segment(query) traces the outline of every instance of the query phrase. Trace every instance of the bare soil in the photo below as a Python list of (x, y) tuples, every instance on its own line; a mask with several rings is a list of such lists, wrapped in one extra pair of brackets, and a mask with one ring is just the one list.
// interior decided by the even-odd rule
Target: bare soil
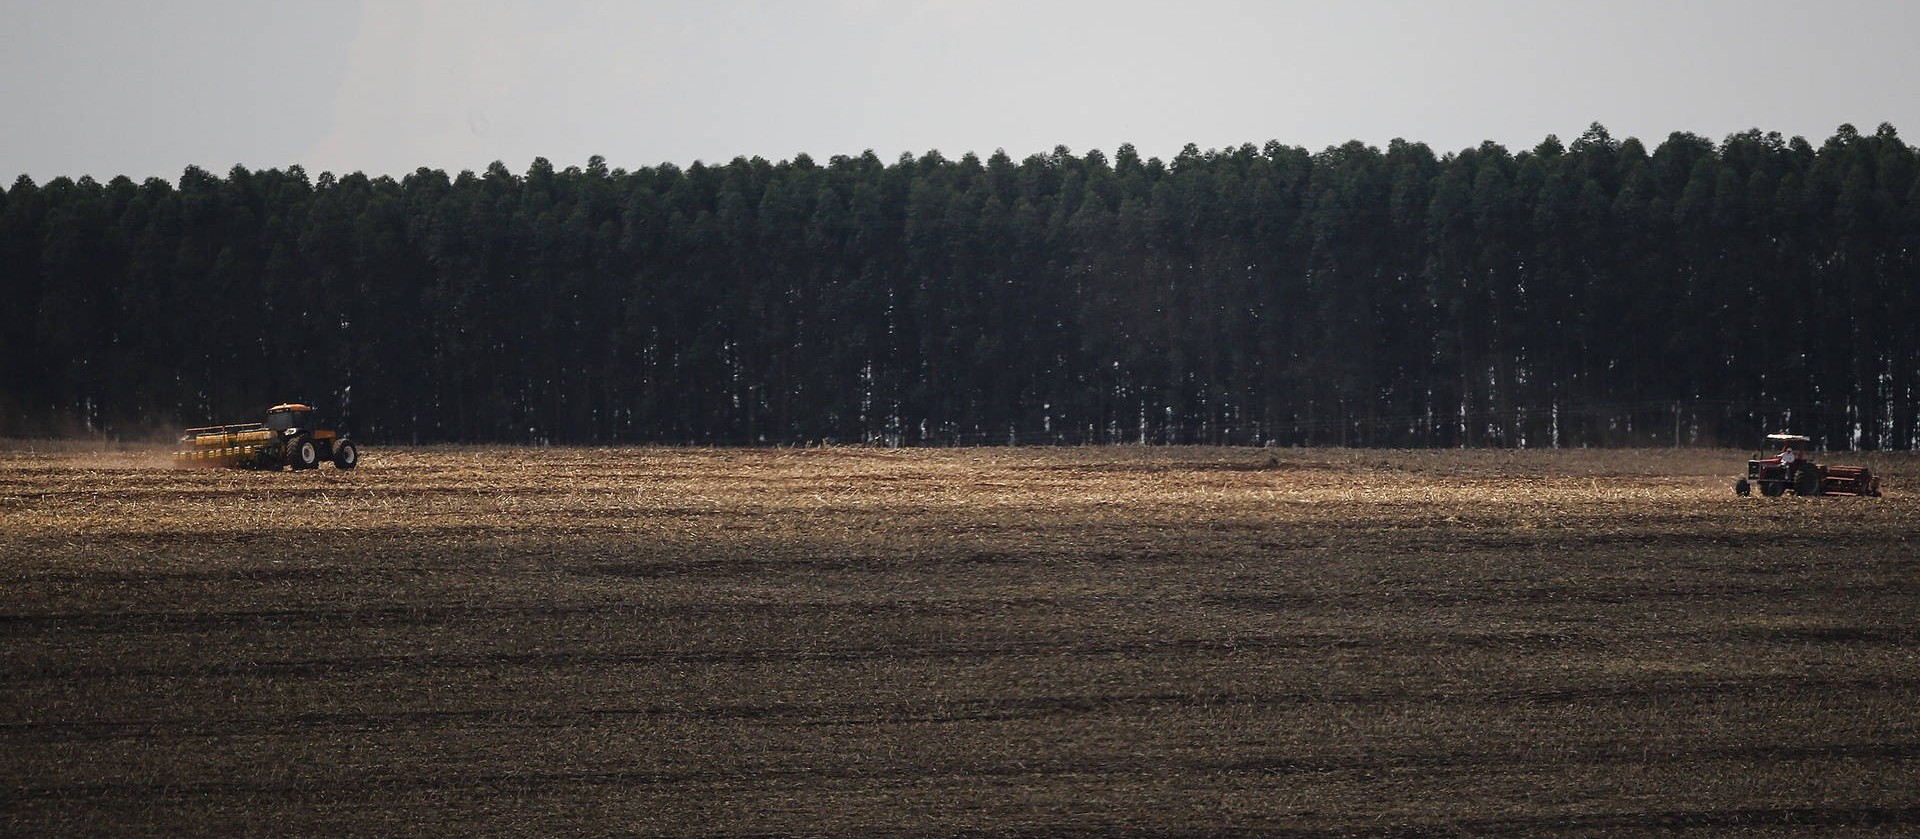
[(1920, 828), (1920, 459), (1855, 456), (1888, 476), (1884, 499), (1735, 497), (1743, 451), (1439, 452), (1139, 448), (938, 450), (368, 449), (359, 470), (288, 473), (171, 470), (161, 450), (13, 441), (0, 453), (0, 835), (219, 835), (1454, 836), (1911, 836)]

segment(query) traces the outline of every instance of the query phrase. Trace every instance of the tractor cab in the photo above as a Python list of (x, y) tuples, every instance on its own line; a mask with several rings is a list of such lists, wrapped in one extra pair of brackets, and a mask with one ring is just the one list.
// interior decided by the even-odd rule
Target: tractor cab
[(310, 428), (314, 427), (314, 409), (304, 404), (290, 403), (273, 406), (268, 411), (265, 424), (270, 430), (282, 433), (293, 429)]
[(1766, 460), (1790, 466), (1803, 464), (1812, 465), (1806, 458), (1811, 446), (1811, 437), (1783, 432), (1767, 435), (1769, 446), (1776, 452)]
[(1767, 436), (1768, 445), (1774, 453), (1749, 460), (1746, 476), (1736, 481), (1735, 490), (1737, 494), (1748, 495), (1756, 485), (1763, 496), (1776, 497), (1791, 491), (1797, 495), (1818, 495), (1820, 488), (1819, 467), (1805, 455), (1812, 443), (1809, 437), (1781, 431)]

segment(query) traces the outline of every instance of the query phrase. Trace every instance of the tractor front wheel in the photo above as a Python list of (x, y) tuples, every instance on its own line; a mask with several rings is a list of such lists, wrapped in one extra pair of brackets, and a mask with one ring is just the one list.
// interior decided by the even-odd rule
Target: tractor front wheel
[(1784, 481), (1763, 479), (1759, 483), (1759, 487), (1762, 495), (1769, 497), (1776, 497), (1780, 496), (1784, 493), (1785, 487)]
[(353, 469), (357, 464), (358, 458), (357, 447), (351, 441), (343, 441), (336, 445), (333, 455), (333, 462), (336, 467), (343, 470)]
[(1751, 484), (1746, 478), (1740, 478), (1734, 485), (1734, 490), (1738, 496), (1745, 497), (1751, 495)]
[(304, 437), (298, 437), (290, 444), (288, 450), (290, 463), (296, 471), (317, 468), (319, 459), (317, 446), (312, 440)]

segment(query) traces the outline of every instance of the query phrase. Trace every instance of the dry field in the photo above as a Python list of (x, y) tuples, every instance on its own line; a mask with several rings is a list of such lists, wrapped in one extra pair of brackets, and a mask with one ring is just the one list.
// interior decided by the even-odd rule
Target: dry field
[(0, 457), (0, 835), (233, 835), (1436, 836), (1910, 836), (1920, 832), (1920, 458), (1865, 457), (1889, 476), (1885, 499), (1736, 498), (1729, 485), (1746, 452), (1410, 452), (1218, 449), (777, 450), (370, 448), (357, 472), (171, 471), (161, 452), (9, 442)]

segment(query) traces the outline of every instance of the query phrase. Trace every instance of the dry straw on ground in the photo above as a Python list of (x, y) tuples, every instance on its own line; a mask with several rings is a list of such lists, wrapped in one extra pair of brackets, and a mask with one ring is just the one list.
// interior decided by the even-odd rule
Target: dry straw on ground
[(1871, 456), (1891, 490), (1884, 499), (1736, 498), (1729, 487), (1744, 451), (1416, 452), (1221, 449), (745, 450), (441, 448), (369, 450), (360, 470), (287, 473), (170, 470), (157, 450), (16, 444), (0, 455), (0, 619), (4, 630), (0, 832), (19, 835), (232, 834), (1027, 835), (1058, 832), (1157, 835), (1908, 835), (1920, 827), (1920, 560), (1913, 457)]

